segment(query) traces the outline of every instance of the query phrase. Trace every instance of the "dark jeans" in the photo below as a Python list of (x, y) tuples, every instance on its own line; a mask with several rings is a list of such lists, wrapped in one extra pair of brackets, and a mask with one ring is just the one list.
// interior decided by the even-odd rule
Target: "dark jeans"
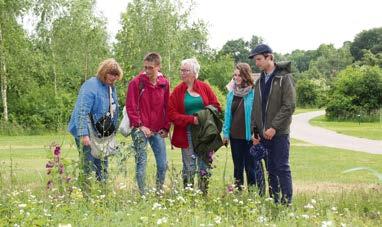
[(235, 183), (236, 187), (240, 190), (244, 183), (244, 168), (245, 170), (247, 179), (248, 189), (257, 185), (259, 192), (260, 195), (263, 195), (265, 191), (265, 180), (261, 162), (255, 160), (250, 154), (250, 149), (252, 145), (252, 141), (247, 141), (242, 139), (238, 139), (230, 138), (231, 148), (232, 157), (234, 165), (234, 173)]
[(107, 157), (105, 160), (101, 160), (93, 157), (91, 154), (91, 150), (90, 146), (83, 146), (80, 142), (79, 138), (75, 138), (75, 140), (80, 156), (80, 162), (84, 172), (85, 178), (89, 177), (90, 173), (90, 172), (95, 171), (96, 175), (96, 179), (99, 181), (106, 181), (107, 179), (108, 174), (107, 170), (108, 166), (108, 162)]
[(293, 190), (292, 189), (292, 179), (290, 167), (289, 162), (289, 151), (290, 147), (289, 134), (284, 135), (278, 135), (272, 138), (272, 140), (266, 140), (262, 137), (261, 139), (265, 146), (268, 150), (268, 156), (266, 161), (269, 178), (269, 193), (276, 203), (280, 203), (280, 191), (281, 193), (281, 203), (286, 204), (290, 204), (292, 201)]

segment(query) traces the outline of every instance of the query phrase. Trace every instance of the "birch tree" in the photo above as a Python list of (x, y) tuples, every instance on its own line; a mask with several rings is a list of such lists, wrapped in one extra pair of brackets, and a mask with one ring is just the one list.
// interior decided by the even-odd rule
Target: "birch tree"
[(126, 80), (130, 77), (138, 73), (142, 68), (142, 63), (144, 55), (148, 52), (153, 51), (159, 52), (162, 57), (162, 71), (171, 79), (178, 79), (178, 73), (179, 63), (183, 58), (197, 56), (202, 54), (208, 51), (207, 40), (207, 32), (205, 24), (201, 21), (196, 21), (192, 22), (190, 16), (194, 6), (192, 1), (166, 0), (150, 0), (146, 1), (140, 0), (133, 0), (127, 7), (126, 11), (122, 15), (122, 29), (118, 33), (116, 37), (117, 42), (115, 46), (116, 56), (122, 64), (126, 75)]
[(21, 25), (17, 23), (17, 18), (27, 9), (29, 5), (29, 1), (25, 0), (0, 0), (0, 14), (1, 18), (0, 23), (0, 78), (1, 84), (0, 88), (1, 92), (2, 110), (2, 117), (5, 122), (8, 122), (9, 118), (8, 105), (8, 89), (9, 83), (8, 78), (9, 72), (10, 74), (8, 64), (12, 64), (10, 57), (10, 52), (14, 51), (18, 46), (14, 45), (14, 41), (20, 38), (24, 34), (20, 33)]

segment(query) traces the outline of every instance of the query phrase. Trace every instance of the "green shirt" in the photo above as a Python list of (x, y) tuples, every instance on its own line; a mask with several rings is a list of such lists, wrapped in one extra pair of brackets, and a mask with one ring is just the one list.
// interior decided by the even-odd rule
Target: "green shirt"
[(200, 110), (204, 109), (204, 106), (203, 101), (200, 95), (196, 97), (190, 95), (188, 91), (187, 90), (185, 96), (184, 100), (185, 110), (186, 114), (191, 115), (199, 111)]

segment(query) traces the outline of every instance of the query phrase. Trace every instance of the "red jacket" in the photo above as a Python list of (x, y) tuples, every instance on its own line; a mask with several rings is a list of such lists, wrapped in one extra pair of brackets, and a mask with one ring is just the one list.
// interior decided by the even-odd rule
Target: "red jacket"
[(132, 79), (129, 84), (126, 99), (126, 110), (132, 127), (144, 126), (148, 128), (153, 132), (157, 132), (162, 129), (169, 130), (170, 125), (168, 117), (169, 84), (168, 80), (161, 74), (158, 75), (156, 86), (150, 82), (148, 77), (145, 72), (141, 72), (140, 74)]
[[(171, 94), (169, 104), (169, 117), (170, 121), (174, 123), (174, 131), (172, 136), (171, 143), (175, 146), (181, 148), (188, 148), (189, 144), (187, 139), (186, 130), (187, 126), (194, 123), (194, 116), (185, 114), (185, 109), (184, 102), (185, 94), (187, 89), (187, 85), (183, 82), (175, 88)], [(204, 106), (213, 105), (221, 112), (221, 108), (216, 96), (215, 95), (209, 85), (199, 80), (195, 80), (193, 87), (194, 91), (200, 94), (204, 104)]]

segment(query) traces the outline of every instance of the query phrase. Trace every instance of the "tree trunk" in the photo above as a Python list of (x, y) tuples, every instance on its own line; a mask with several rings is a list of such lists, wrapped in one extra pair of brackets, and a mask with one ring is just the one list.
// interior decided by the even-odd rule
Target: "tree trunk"
[(0, 67), (1, 87), (1, 94), (3, 106), (3, 118), (5, 122), (8, 122), (8, 114), (7, 95), (7, 79), (6, 70), (5, 55), (5, 51), (3, 39), (3, 33), (2, 26), (0, 23)]

